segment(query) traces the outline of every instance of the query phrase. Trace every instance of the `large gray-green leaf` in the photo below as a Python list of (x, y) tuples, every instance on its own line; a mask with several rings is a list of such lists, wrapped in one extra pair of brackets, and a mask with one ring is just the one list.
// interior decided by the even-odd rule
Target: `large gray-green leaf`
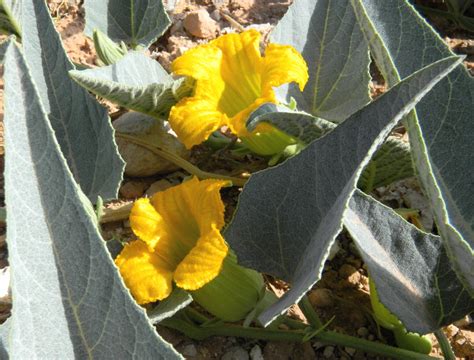
[(359, 28), (352, 8), (348, 0), (298, 0), (293, 3), (285, 15), (273, 31), (271, 37), (273, 42), (292, 45), (302, 54), (308, 64), (310, 78), (302, 94), (294, 84), (280, 90), (280, 96), (285, 96), (287, 101), (291, 97), (295, 98), (300, 109), (319, 117), (336, 122), (344, 120), (370, 101), (368, 89), (370, 78), (368, 69), (370, 61), (367, 42)]
[(375, 281), (378, 295), (385, 306), (398, 317), (409, 331), (423, 334), (432, 332), (457, 320), (474, 310), (474, 300), (459, 280), (450, 262), (440, 237), (422, 232), (407, 222), (392, 210), (360, 191), (356, 191), (351, 199), (349, 208), (344, 216), (344, 223), (358, 247), (365, 263), (368, 267), (371, 278)]
[(172, 106), (182, 98), (191, 94), (193, 86), (191, 80), (186, 78), (175, 80), (163, 69), (159, 63), (139, 52), (130, 52), (121, 60), (110, 66), (80, 71), (76, 70), (69, 72), (73, 79), (90, 91), (121, 106), (159, 118), (166, 118)]
[(9, 357), (9, 346), (8, 344), (9, 340), (9, 336), (11, 325), (11, 319), (9, 318), (1, 325), (0, 326), (0, 359), (8, 359)]
[(309, 288), (319, 279), (330, 248), (342, 226), (342, 217), (363, 168), (397, 122), (412, 109), (415, 105), (433, 86), (459, 63), (459, 59), (448, 58), (438, 62), (416, 73), (403, 81), (375, 101), (353, 115), (330, 132), (312, 143), (297, 155), (280, 165), (252, 175), (241, 194), (235, 216), (225, 233), (226, 239), (237, 253), (241, 264), (292, 282), (292, 288), (279, 301), (259, 316), (262, 323), (267, 324), (276, 316), (298, 301)]
[(119, 41), (123, 41), (134, 47), (138, 45), (147, 47), (157, 39), (167, 29), (171, 22), (164, 9), (162, 0), (86, 0), (85, 4), (86, 16), (86, 27), (85, 31), (87, 35), (92, 37), (93, 29), (98, 29), (109, 36), (112, 40)]
[(40, 96), (63, 153), (74, 176), (83, 191), (94, 203), (98, 196), (107, 199), (116, 197), (119, 185), (122, 178), (124, 163), (118, 154), (113, 136), (113, 131), (105, 108), (101, 105), (83, 89), (70, 79), (68, 71), (74, 68), (67, 56), (62, 45), (59, 35), (55, 29), (46, 4), (44, 0), (22, 0), (22, 7), (23, 24), (29, 24), (23, 28), (23, 43), (26, 59), (38, 88)]
[[(360, 176), (358, 186), (365, 191), (370, 191), (375, 188), (388, 185), (395, 181), (407, 178), (414, 175), (411, 158), (410, 148), (408, 144), (397, 137), (389, 136), (376, 153)], [(279, 129), (306, 144), (308, 144), (336, 127), (334, 123), (318, 118), (303, 112), (293, 112), (288, 110), (288, 108), (269, 103), (261, 106), (251, 114), (247, 123), (248, 130), (253, 130), (261, 122), (267, 122), (273, 125)]]
[(19, 25), (20, 5), (19, 1), (15, 0), (0, 0), (0, 32), (7, 35), (14, 35), (21, 38), (21, 30)]
[[(418, 119), (413, 115), (407, 121), (414, 160), (419, 177), (430, 200), (439, 232), (446, 245), (448, 255), (453, 262), (460, 277), (474, 295), (474, 196), (474, 159), (472, 149), (472, 135), (474, 131), (474, 81), (461, 64), (450, 76), (438, 84), (433, 90), (416, 108)], [(411, 5), (402, 0), (389, 1), (359, 0), (351, 0), (368, 37), (371, 41), (374, 57), (390, 85), (395, 84), (399, 79), (432, 62), (452, 54), (443, 41), (416, 12)]]
[(178, 311), (186, 307), (193, 301), (192, 297), (189, 293), (184, 290), (177, 288), (175, 288), (172, 292), (169, 297), (160, 302), (154, 309), (150, 310), (147, 314), (153, 324), (157, 324), (163, 320), (172, 316)]
[(5, 183), (7, 211), (9, 259), (12, 269), (12, 293), (13, 303), (9, 341), (9, 356), (14, 359), (81, 359), (85, 358), (114, 359), (136, 358), (141, 359), (172, 359), (180, 357), (172, 347), (159, 337), (149, 322), (144, 312), (132, 299), (111, 259), (95, 224), (96, 219), (83, 206), (84, 196), (75, 182), (57, 143), (23, 56), (16, 45), (12, 43), (7, 52), (5, 66), (5, 141), (6, 148)]

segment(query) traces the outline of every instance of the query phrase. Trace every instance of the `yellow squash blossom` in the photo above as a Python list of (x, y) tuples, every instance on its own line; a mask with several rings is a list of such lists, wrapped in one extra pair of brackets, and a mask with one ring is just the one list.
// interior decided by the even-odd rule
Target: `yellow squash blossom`
[(235, 257), (229, 253), (229, 249), (220, 232), (224, 224), (224, 206), (220, 197), (220, 189), (229, 182), (221, 180), (207, 180), (199, 181), (196, 177), (182, 184), (157, 193), (151, 199), (143, 198), (136, 201), (130, 215), (130, 223), (133, 231), (139, 239), (126, 245), (115, 261), (127, 286), (138, 303), (144, 304), (163, 299), (170, 295), (174, 286), (193, 292), (193, 296), (198, 303), (211, 313), (225, 320), (232, 321), (240, 320), (254, 307), (261, 297), (264, 286), (262, 276), (252, 270), (243, 268), (237, 265)]
[[(261, 124), (253, 133), (249, 133), (245, 125), (250, 114), (264, 103), (277, 103), (273, 88), (291, 82), (296, 82), (302, 91), (308, 79), (308, 70), (304, 59), (293, 47), (275, 44), (268, 44), (263, 57), (260, 52), (260, 33), (253, 29), (237, 34), (226, 34), (207, 44), (198, 46), (189, 50), (173, 62), (172, 69), (175, 74), (192, 77), (196, 83), (193, 97), (185, 98), (171, 109), (169, 122), (180, 139), (188, 148), (201, 143), (209, 137), (211, 133), (225, 125), (253, 150), (264, 155), (270, 155), (282, 150), (282, 145), (277, 146), (279, 141), (285, 143), (283, 147), (291, 143), (290, 138), (270, 126)], [(271, 140), (264, 134), (271, 134), (276, 145), (272, 147)]]

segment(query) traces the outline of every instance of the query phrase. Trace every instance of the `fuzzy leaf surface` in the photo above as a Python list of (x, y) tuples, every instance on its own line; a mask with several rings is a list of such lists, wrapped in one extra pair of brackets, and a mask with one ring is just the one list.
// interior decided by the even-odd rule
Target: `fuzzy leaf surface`
[(354, 240), (365, 263), (369, 269), (369, 274), (375, 282), (378, 295), (384, 305), (401, 320), (409, 331), (424, 334), (432, 332), (457, 320), (474, 310), (474, 300), (458, 278), (448, 258), (441, 238), (421, 231), (406, 221), (392, 210), (369, 196), (357, 190), (352, 197), (344, 219), (344, 224)]
[(156, 324), (167, 318), (172, 317), (175, 313), (189, 305), (193, 300), (190, 294), (184, 290), (177, 288), (175, 288), (172, 292), (169, 297), (160, 302), (156, 307), (149, 311), (148, 310), (148, 315), (152, 323)]
[(7, 52), (5, 66), (5, 140), (7, 149), (5, 171), (5, 183), (7, 210), (9, 259), (12, 269), (12, 296), (14, 304), (11, 317), (9, 337), (9, 356), (14, 359), (78, 359), (89, 358), (112, 359), (134, 358), (141, 359), (172, 359), (180, 357), (170, 345), (159, 337), (149, 322), (144, 312), (131, 297), (109, 255), (97, 228), (95, 215), (86, 207), (89, 203), (75, 182), (58, 145), (24, 58), (18, 47), (12, 43)]
[(38, 89), (42, 103), (48, 116), (64, 155), (75, 178), (82, 190), (93, 203), (100, 196), (105, 199), (115, 198), (122, 178), (124, 163), (119, 155), (114, 140), (112, 127), (106, 109), (102, 106), (85, 90), (70, 79), (68, 71), (75, 69), (66, 54), (52, 20), (45, 2), (34, 0), (22, 0), (22, 6), (23, 24), (29, 24), (23, 28), (23, 44), (26, 60)]
[[(439, 233), (445, 243), (448, 255), (462, 280), (474, 296), (474, 195), (474, 173), (472, 145), (472, 135), (474, 131), (474, 81), (463, 65), (459, 65), (450, 75), (436, 86), (431, 93), (416, 106), (416, 115), (412, 114), (406, 121), (409, 134), (413, 157), (419, 178), (431, 203)], [(452, 53), (444, 42), (408, 3), (402, 0), (383, 2), (368, 0), (351, 0), (360, 22), (370, 42), (374, 57), (389, 85), (393, 85), (408, 74)]]
[(334, 240), (341, 229), (343, 216), (349, 200), (356, 187), (360, 173), (396, 123), (413, 108), (416, 104), (438, 81), (449, 73), (461, 60), (450, 57), (431, 65), (407, 78), (382, 96), (353, 115), (330, 132), (312, 143), (298, 154), (280, 165), (254, 174), (245, 185), (233, 220), (225, 232), (225, 237), (238, 256), (239, 262), (244, 265), (289, 281), (293, 286), (280, 300), (260, 315), (261, 322), (267, 324), (299, 300), (320, 277), (324, 263)]
[[(358, 182), (358, 186), (366, 191), (370, 191), (375, 188), (388, 185), (395, 181), (407, 178), (414, 175), (411, 158), (410, 148), (408, 144), (395, 136), (389, 136), (376, 153), (362, 173)], [(307, 144), (322, 136), (336, 127), (334, 123), (318, 118), (306, 113), (289, 111), (288, 108), (270, 103), (261, 106), (251, 114), (247, 123), (247, 127), (251, 130), (255, 129), (260, 122), (266, 122), (271, 124), (286, 133), (306, 144)]]
[(4, 323), (0, 325), (0, 358), (3, 359), (8, 359), (9, 357), (8, 341), (10, 329), (11, 327), (11, 320), (9, 317)]
[(123, 41), (133, 47), (140, 46), (147, 47), (163, 34), (171, 23), (169, 18), (163, 6), (163, 0), (85, 0), (86, 20), (86, 26), (85, 31), (88, 36), (92, 37), (93, 32), (96, 28), (101, 31), (114, 41)]
[(172, 106), (176, 104), (180, 99), (191, 94), (192, 90), (192, 83), (189, 79), (183, 78), (175, 80), (163, 69), (159, 63), (139, 52), (130, 52), (116, 63), (105, 67), (80, 71), (76, 70), (70, 72), (71, 77), (81, 85), (93, 93), (124, 107), (159, 118), (166, 118)]
[(369, 70), (370, 59), (368, 45), (360, 29), (350, 3), (345, 0), (298, 0), (293, 3), (271, 34), (271, 41), (280, 44), (292, 45), (302, 54), (308, 64), (310, 78), (302, 94), (294, 84), (280, 88), (279, 95), (288, 101), (292, 97), (296, 99), (299, 109), (319, 117), (336, 122), (342, 121), (365, 105), (370, 101), (368, 88), (370, 79)]

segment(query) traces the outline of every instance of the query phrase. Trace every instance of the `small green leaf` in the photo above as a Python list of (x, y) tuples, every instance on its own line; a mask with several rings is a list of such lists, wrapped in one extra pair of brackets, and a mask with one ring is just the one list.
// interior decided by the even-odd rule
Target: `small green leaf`
[(113, 41), (109, 38), (103, 33), (99, 30), (94, 30), (93, 35), (94, 46), (96, 51), (97, 55), (104, 65), (110, 65), (118, 61), (123, 58), (127, 51), (126, 47), (121, 46)]
[(298, 154), (280, 165), (254, 174), (244, 186), (233, 221), (225, 231), (226, 239), (237, 254), (241, 264), (292, 282), (292, 287), (282, 298), (259, 317), (262, 323), (267, 324), (301, 298), (306, 291), (320, 278), (324, 263), (334, 240), (341, 229), (343, 216), (362, 170), (397, 122), (412, 109), (421, 98), (459, 63), (460, 59), (452, 57), (437, 62), (412, 75), (339, 125), (332, 131), (312, 143)]
[(474, 310), (474, 300), (458, 278), (446, 254), (442, 239), (438, 236), (425, 233), (410, 224), (392, 210), (360, 191), (356, 191), (351, 200), (344, 218), (344, 224), (354, 240), (365, 263), (368, 267), (370, 276), (375, 283), (380, 300), (390, 311), (398, 317), (409, 331), (422, 334), (430, 333), (459, 319)]
[(161, 339), (149, 322), (144, 311), (132, 299), (111, 259), (95, 224), (96, 218), (84, 206), (82, 192), (75, 182), (58, 145), (23, 55), (13, 42), (7, 51), (5, 63), (5, 145), (7, 149), (5, 163), (5, 186), (7, 210), (9, 260), (12, 270), (12, 292), (13, 304), (9, 335), (9, 354), (11, 359), (82, 359), (86, 358), (109, 359), (171, 359), (180, 358), (171, 345)]
[(162, 0), (85, 0), (86, 20), (86, 27), (85, 31), (88, 36), (92, 36), (94, 30), (98, 29), (104, 33), (113, 40), (118, 42), (122, 41), (131, 45), (133, 49), (139, 46), (147, 47), (152, 43), (160, 36), (164, 33), (171, 23), (169, 18), (163, 6)]
[(86, 91), (69, 78), (68, 71), (75, 68), (68, 58), (61, 42), (60, 37), (55, 28), (45, 1), (31, 0), (22, 0), (22, 24), (29, 24), (23, 28), (23, 46), (25, 53), (25, 57), (37, 87), (43, 105), (54, 130), (62, 151), (75, 178), (83, 191), (91, 201), (95, 202), (98, 196), (108, 199), (115, 198), (122, 178), (124, 163), (118, 153), (114, 140), (112, 127), (106, 109), (102, 106)]
[(341, 122), (361, 108), (370, 101), (368, 85), (370, 81), (369, 68), (370, 61), (368, 45), (360, 29), (350, 3), (346, 0), (299, 0), (293, 2), (285, 15), (272, 32), (271, 37), (272, 42), (291, 45), (302, 54), (308, 64), (310, 78), (302, 94), (294, 84), (281, 87), (278, 92), (288, 102), (292, 96), (296, 100), (300, 109), (321, 118), (336, 122)]
[(185, 78), (175, 80), (161, 67), (159, 63), (139, 52), (130, 52), (115, 64), (105, 67), (80, 71), (70, 71), (70, 76), (82, 86), (97, 95), (126, 108), (147, 114), (154, 117), (166, 119), (171, 108), (182, 98), (190, 95), (193, 88), (193, 83), (191, 79)]

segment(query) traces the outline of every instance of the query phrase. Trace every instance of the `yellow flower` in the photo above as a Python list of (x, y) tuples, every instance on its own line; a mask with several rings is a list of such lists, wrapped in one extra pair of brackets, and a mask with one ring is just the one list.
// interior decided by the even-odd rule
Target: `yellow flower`
[(244, 318), (255, 309), (275, 300), (266, 292), (262, 275), (256, 271), (239, 266), (235, 255), (231, 253), (220, 232), (224, 224), (224, 207), (218, 191), (229, 182), (218, 180), (200, 180), (193, 179), (162, 192), (156, 193), (151, 199), (143, 198), (136, 201), (131, 211), (130, 222), (133, 231), (139, 239), (126, 245), (115, 261), (127, 286), (138, 303), (144, 304), (164, 299), (171, 294), (173, 284), (192, 293), (193, 299), (210, 313), (225, 321), (237, 321)]
[(197, 290), (213, 280), (220, 272), (229, 250), (219, 230), (224, 226), (224, 208), (219, 191), (228, 182), (220, 180), (208, 180), (200, 181), (194, 178), (185, 183), (155, 194), (151, 199), (143, 198), (136, 201), (131, 211), (130, 222), (133, 231), (139, 239), (126, 245), (115, 261), (127, 286), (138, 303), (144, 304), (164, 299), (171, 293), (174, 283), (179, 287), (186, 290)]
[[(249, 115), (262, 104), (268, 102), (277, 103), (273, 88), (286, 83), (297, 82), (302, 91), (308, 79), (308, 70), (304, 59), (293, 47), (274, 44), (268, 44), (263, 57), (259, 51), (260, 35), (255, 29), (237, 34), (226, 34), (207, 44), (198, 46), (188, 51), (172, 63), (174, 74), (192, 77), (196, 80), (194, 96), (183, 99), (171, 109), (169, 122), (180, 139), (188, 148), (201, 143), (209, 137), (212, 132), (226, 125), (245, 142), (252, 145), (259, 135), (264, 138), (265, 133), (276, 132), (274, 128), (262, 124), (251, 135), (244, 125)], [(267, 149), (257, 147), (257, 152), (276, 152), (271, 146)], [(279, 132), (276, 137), (281, 138), (284, 134)]]

